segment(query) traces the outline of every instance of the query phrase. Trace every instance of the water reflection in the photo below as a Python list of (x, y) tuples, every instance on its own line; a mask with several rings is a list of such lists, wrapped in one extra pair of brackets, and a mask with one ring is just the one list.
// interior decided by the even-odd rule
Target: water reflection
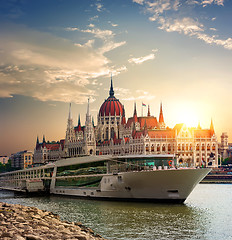
[[(230, 196), (227, 192), (232, 189), (230, 185), (225, 188), (211, 185), (199, 185), (186, 202), (185, 204), (176, 205), (166, 204), (157, 204), (122, 202), (111, 202), (103, 201), (83, 200), (72, 198), (57, 197), (53, 196), (40, 198), (9, 198), (5, 200), (10, 203), (18, 203), (30, 206), (35, 206), (39, 208), (51, 211), (59, 214), (61, 218), (70, 221), (80, 221), (103, 236), (109, 239), (120, 239), (124, 240), (135, 239), (222, 239), (230, 239), (230, 231), (224, 221), (229, 216), (225, 216), (227, 211), (223, 209)], [(221, 196), (226, 196), (226, 198), (221, 199)], [(229, 209), (230, 214), (232, 213)]]

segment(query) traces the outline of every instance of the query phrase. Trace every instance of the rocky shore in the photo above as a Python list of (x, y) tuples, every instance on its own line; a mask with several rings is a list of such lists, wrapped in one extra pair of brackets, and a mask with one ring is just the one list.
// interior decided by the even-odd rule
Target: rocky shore
[(61, 221), (59, 216), (51, 212), (38, 209), (34, 207), (28, 207), (16, 204), (15, 205), (0, 202), (0, 239), (5, 240), (11, 239), (12, 240), (45, 240), (49, 239), (66, 240), (72, 239), (81, 240), (104, 240), (99, 234), (95, 234), (92, 229), (88, 228), (84, 226), (79, 222), (73, 222)]

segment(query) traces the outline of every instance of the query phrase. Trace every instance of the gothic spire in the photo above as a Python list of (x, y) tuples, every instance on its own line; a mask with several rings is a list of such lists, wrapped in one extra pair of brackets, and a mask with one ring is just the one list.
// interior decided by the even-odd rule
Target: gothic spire
[(94, 117), (92, 117), (92, 122), (94, 128)]
[(81, 124), (80, 119), (80, 115), (79, 113), (78, 120), (78, 126), (82, 125)]
[(113, 85), (112, 76), (112, 72), (111, 75), (111, 85), (109, 93), (110, 97), (113, 97), (114, 95)]
[(162, 103), (161, 101), (160, 108), (160, 112), (159, 119), (159, 123), (164, 123), (164, 120), (162, 108)]
[(147, 116), (150, 117), (150, 106), (148, 104), (148, 111)]
[(39, 144), (39, 139), (37, 134), (37, 142), (35, 143)]
[(78, 119), (78, 124), (77, 129), (79, 133), (81, 130), (81, 126), (80, 115), (80, 113)]
[(134, 119), (134, 122), (137, 122), (138, 121), (137, 116), (136, 103), (135, 101), (134, 106), (134, 117), (133, 115)]
[(211, 119), (210, 130), (212, 134), (212, 136), (215, 132), (214, 131), (214, 127), (212, 117)]
[(69, 115), (68, 119), (72, 119), (71, 108), (71, 104), (70, 102), (69, 111)]
[(87, 116), (89, 116), (89, 97), (88, 99), (87, 112)]
[(43, 143), (46, 143), (45, 139), (45, 135), (43, 135)]

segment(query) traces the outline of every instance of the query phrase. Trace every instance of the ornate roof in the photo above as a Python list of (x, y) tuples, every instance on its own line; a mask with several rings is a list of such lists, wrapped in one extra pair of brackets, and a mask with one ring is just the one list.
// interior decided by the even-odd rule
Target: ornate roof
[(99, 116), (110, 116), (108, 115), (115, 116), (124, 116), (125, 114), (124, 108), (123, 106), (118, 99), (115, 98), (114, 93), (112, 80), (112, 76), (111, 78), (111, 85), (109, 93), (110, 96), (107, 98), (101, 106), (99, 112)]

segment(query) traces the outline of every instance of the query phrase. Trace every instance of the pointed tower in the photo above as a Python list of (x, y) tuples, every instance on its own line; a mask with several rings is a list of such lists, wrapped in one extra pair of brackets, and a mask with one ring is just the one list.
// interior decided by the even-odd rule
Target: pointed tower
[(215, 134), (213, 122), (211, 117), (211, 121), (210, 128), (211, 136)]
[(197, 127), (197, 129), (201, 129), (200, 122), (200, 120)]
[(109, 93), (110, 97), (113, 97), (114, 95), (113, 84), (112, 77), (112, 73), (111, 76), (111, 84)]
[(159, 121), (160, 128), (165, 128), (165, 124), (163, 114), (162, 106), (162, 102), (161, 101), (160, 108)]
[(71, 102), (69, 108), (69, 113), (68, 117), (66, 133), (65, 144), (65, 149), (66, 155), (70, 157), (73, 156), (72, 152), (68, 150), (70, 149), (68, 148), (71, 148), (70, 144), (76, 141), (75, 133), (73, 125), (73, 121), (71, 111)]
[(79, 114), (78, 118), (78, 122), (77, 131), (80, 132), (82, 130), (81, 127), (80, 114)]
[(150, 117), (150, 106), (148, 104), (148, 111), (147, 116)]
[(136, 107), (136, 103), (134, 103), (134, 113), (133, 117), (134, 119), (134, 123), (138, 122), (137, 113)]
[(143, 134), (145, 137), (148, 133), (147, 124), (145, 119), (145, 121), (143, 129)]
[(40, 144), (39, 143), (39, 138), (37, 134), (37, 138), (36, 145)]
[(96, 146), (95, 135), (94, 128), (92, 120), (89, 109), (89, 98), (88, 100), (87, 109), (85, 125), (84, 134), (84, 154), (91, 155), (95, 155), (96, 153)]
[(94, 128), (94, 117), (92, 117), (92, 124)]
[(46, 143), (45, 139), (45, 135), (43, 135), (43, 143)]
[(126, 120), (125, 115), (124, 104), (123, 106), (123, 113), (121, 123), (121, 125), (125, 126), (124, 125), (126, 124)]

